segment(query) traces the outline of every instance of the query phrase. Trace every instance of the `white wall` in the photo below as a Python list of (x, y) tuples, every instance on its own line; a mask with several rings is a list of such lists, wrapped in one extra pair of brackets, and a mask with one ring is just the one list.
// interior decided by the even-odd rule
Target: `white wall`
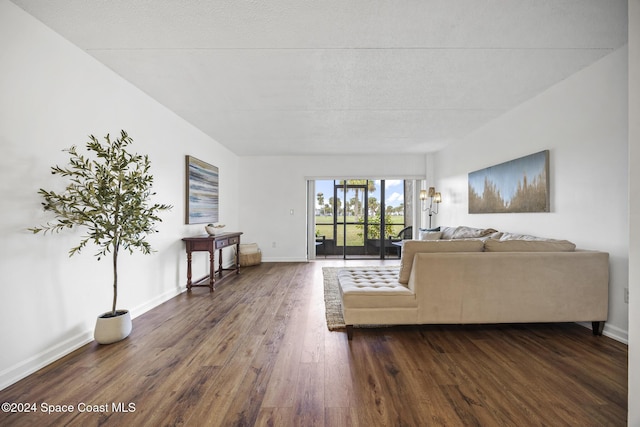
[[(182, 291), (186, 281), (186, 259), (181, 237), (203, 233), (202, 226), (184, 226), (184, 156), (190, 154), (220, 167), (221, 221), (237, 229), (238, 190), (237, 179), (238, 158), (220, 145), (157, 103), (8, 1), (0, 0), (0, 174), (0, 236), (0, 335), (2, 343), (0, 354), (0, 389), (91, 339), (96, 316), (111, 309), (111, 272), (109, 261), (96, 261), (90, 247), (81, 255), (69, 258), (66, 251), (77, 241), (78, 234), (66, 233), (50, 236), (32, 235), (25, 229), (46, 221), (37, 192), (40, 187), (51, 189), (59, 185), (48, 170), (53, 164), (66, 162), (67, 157), (61, 150), (75, 144), (82, 147), (89, 133), (101, 137), (107, 133), (118, 134), (121, 128), (127, 130), (134, 140), (134, 150), (150, 156), (157, 194), (157, 201), (174, 205), (174, 210), (164, 214), (159, 230), (150, 240), (157, 253), (147, 256), (139, 254), (121, 257), (119, 307), (130, 309), (134, 317)], [(205, 255), (196, 259), (196, 274), (206, 270)]]
[[(435, 168), (437, 187), (443, 194), (444, 201), (436, 220), (439, 225), (464, 225), (490, 227), (503, 231), (510, 231), (571, 240), (580, 248), (609, 251), (611, 270), (609, 316), (605, 332), (623, 341), (627, 341), (628, 323), (628, 306), (624, 302), (624, 290), (628, 285), (628, 165), (627, 48), (624, 47), (507, 113), (454, 145), (436, 154)], [(546, 149), (550, 150), (551, 212), (523, 214), (468, 214), (467, 177), (470, 172)]]
[(303, 261), (307, 260), (306, 225), (306, 197), (308, 179), (325, 179), (342, 178), (361, 179), (365, 178), (396, 179), (425, 179), (425, 155), (398, 155), (394, 156), (354, 155), (352, 156), (325, 156), (257, 157), (241, 157), (240, 162), (240, 188), (244, 189), (240, 204), (240, 220), (244, 234), (243, 242), (257, 242), (263, 253), (263, 261)]
[(629, 321), (628, 392), (629, 411), (628, 426), (640, 426), (640, 407), (634, 403), (640, 401), (640, 255), (640, 122), (638, 118), (640, 114), (640, 0), (629, 0), (629, 7), (629, 170), (630, 230), (629, 235), (630, 245), (629, 252), (630, 268), (629, 277), (630, 299)]

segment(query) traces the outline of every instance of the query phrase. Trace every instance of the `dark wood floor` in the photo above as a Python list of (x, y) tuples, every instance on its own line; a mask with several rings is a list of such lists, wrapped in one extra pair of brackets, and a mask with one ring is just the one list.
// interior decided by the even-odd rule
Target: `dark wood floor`
[[(351, 343), (343, 332), (329, 332), (325, 325), (321, 266), (344, 265), (343, 261), (320, 262), (267, 264), (244, 269), (240, 275), (220, 284), (214, 295), (203, 287), (177, 297), (134, 320), (134, 332), (125, 341), (107, 346), (90, 344), (0, 392), (0, 402), (36, 403), (36, 413), (0, 413), (0, 426), (67, 425), (148, 426), (171, 425), (202, 426), (503, 426), (625, 426), (627, 413), (627, 346), (608, 338), (592, 336), (591, 331), (578, 325), (424, 326), (356, 330)], [(43, 405), (73, 405), (73, 413), (42, 414)]]

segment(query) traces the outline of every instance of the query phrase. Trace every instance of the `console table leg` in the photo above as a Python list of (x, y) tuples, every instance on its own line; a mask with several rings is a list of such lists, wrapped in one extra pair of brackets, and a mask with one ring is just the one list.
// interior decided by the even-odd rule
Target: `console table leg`
[(208, 252), (210, 253), (210, 268), (209, 283), (209, 287), (211, 293), (215, 290), (215, 282), (214, 284), (215, 276), (214, 258), (215, 251), (211, 250), (213, 251)]
[(220, 275), (221, 278), (223, 274), (223, 255), (222, 248), (220, 248), (218, 252), (219, 265), (218, 266), (218, 271)]
[(239, 274), (240, 268), (240, 257), (239, 259), (240, 253), (240, 245), (239, 240), (236, 246), (235, 266), (236, 274)]
[(191, 252), (187, 252), (187, 291), (191, 291), (192, 285), (192, 254)]

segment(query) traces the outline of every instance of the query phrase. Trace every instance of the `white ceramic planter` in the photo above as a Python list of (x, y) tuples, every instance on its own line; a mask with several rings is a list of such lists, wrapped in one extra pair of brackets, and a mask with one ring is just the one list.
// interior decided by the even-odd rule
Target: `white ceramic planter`
[(131, 333), (132, 327), (132, 323), (130, 314), (128, 310), (117, 310), (118, 315), (114, 317), (104, 317), (110, 315), (111, 312), (104, 313), (97, 318), (94, 334), (94, 339), (100, 344), (109, 344), (117, 342), (127, 337)]

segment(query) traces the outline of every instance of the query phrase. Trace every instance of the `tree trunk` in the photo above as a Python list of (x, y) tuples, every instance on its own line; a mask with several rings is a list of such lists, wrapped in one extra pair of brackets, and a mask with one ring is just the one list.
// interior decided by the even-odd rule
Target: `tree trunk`
[(113, 316), (117, 315), (116, 314), (117, 294), (118, 275), (117, 268), (118, 251), (119, 245), (114, 242), (113, 255), (113, 299), (112, 308)]

